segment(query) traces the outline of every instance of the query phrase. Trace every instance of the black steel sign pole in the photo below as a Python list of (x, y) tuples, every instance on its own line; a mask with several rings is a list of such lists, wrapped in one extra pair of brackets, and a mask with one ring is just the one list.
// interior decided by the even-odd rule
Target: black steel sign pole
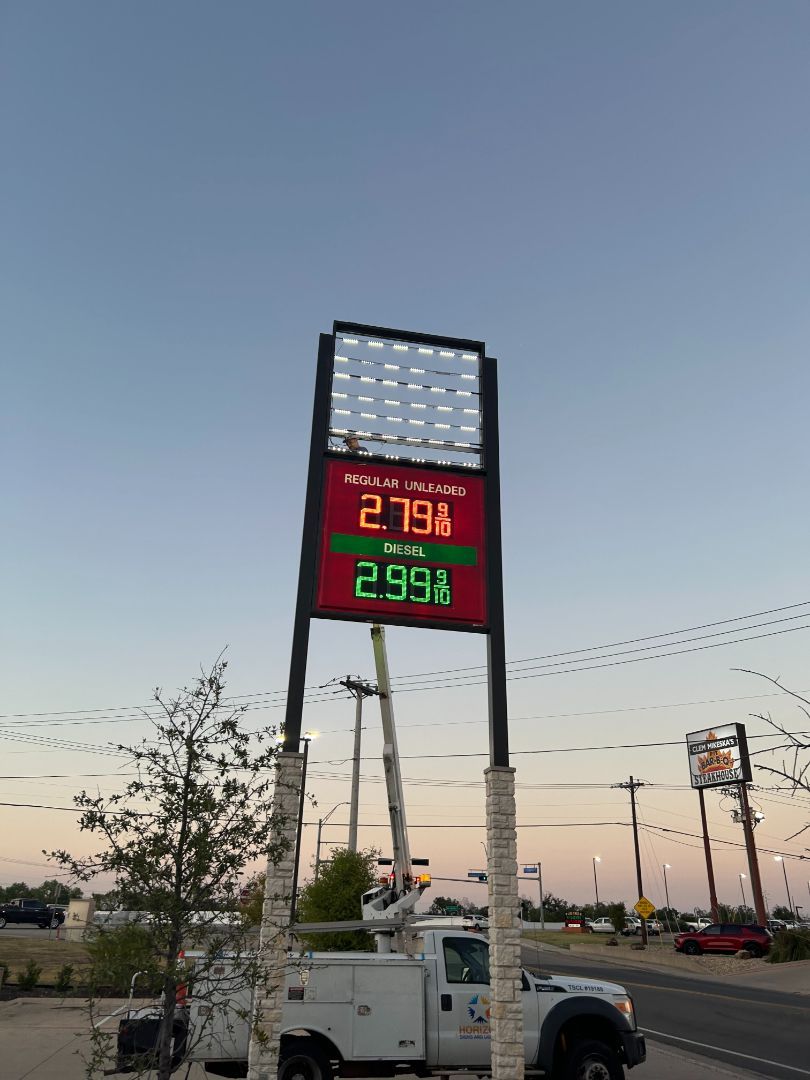
[(495, 1080), (515, 1080), (524, 1074), (514, 788), (514, 771), (509, 765), (500, 500), (497, 360), (487, 356), (483, 342), (336, 321), (331, 335), (321, 334), (319, 343), (303, 530), (284, 733), (283, 758), (297, 757), (301, 740), (310, 622), (311, 617), (484, 633), (487, 637), (490, 767), (485, 771), (487, 798), (489, 908), (502, 917), (490, 920), (494, 962), (492, 968), (492, 1074)]
[(334, 335), (321, 334), (319, 340), (307, 484), (289, 678), (284, 730), (284, 750), (295, 752), (299, 747), (301, 732), (312, 602), (312, 588), (318, 550), (318, 524), (323, 471), (324, 447), (329, 426), (334, 340)]

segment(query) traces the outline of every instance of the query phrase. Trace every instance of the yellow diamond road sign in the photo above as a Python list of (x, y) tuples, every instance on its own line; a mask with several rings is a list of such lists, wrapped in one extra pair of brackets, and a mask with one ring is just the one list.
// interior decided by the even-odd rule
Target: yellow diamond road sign
[(646, 898), (642, 896), (634, 906), (634, 909), (640, 917), (646, 920), (656, 911), (655, 906)]

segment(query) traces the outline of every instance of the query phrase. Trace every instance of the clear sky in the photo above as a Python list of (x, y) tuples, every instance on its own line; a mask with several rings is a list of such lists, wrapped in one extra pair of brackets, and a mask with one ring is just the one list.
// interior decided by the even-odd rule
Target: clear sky
[[(53, 738), (94, 745), (136, 740), (147, 726), (122, 709), (148, 701), (152, 686), (177, 687), (228, 644), (233, 694), (279, 691), (286, 686), (317, 337), (338, 318), (482, 339), (500, 362), (507, 650), (514, 660), (655, 634), (801, 602), (807, 594), (806, 509), (810, 235), (810, 8), (805, 2), (517, 3), (223, 5), (202, 3), (9, 3), (0, 33), (0, 246), (3, 391), (3, 713), (98, 709), (97, 714), (7, 720), (1, 800), (64, 806), (82, 782), (113, 789), (114, 778), (19, 777), (111, 771), (117, 759), (52, 743)], [(735, 700), (770, 689), (731, 668), (752, 667), (806, 688), (807, 631), (797, 631), (682, 656), (511, 682), (512, 747), (517, 751), (667, 740), (765, 708), (794, 726), (801, 717), (784, 699)], [(627, 820), (626, 794), (603, 787), (557, 790), (543, 785), (612, 784), (633, 773), (655, 784), (640, 795), (647, 823), (695, 833), (698, 810), (688, 782), (682, 747), (516, 756), (520, 824), (520, 831), (519, 858), (543, 861), (547, 887), (572, 899), (590, 900), (592, 855), (602, 855), (600, 895), (634, 900), (629, 829), (594, 823)], [(402, 694), (396, 702), (412, 826), (412, 848), (438, 877), (460, 877), (481, 864), (483, 829), (446, 829), (447, 824), (482, 824), (487, 737), (484, 687)], [(305, 723), (326, 733), (312, 748), (312, 821), (346, 798), (353, 704), (342, 698), (309, 705)], [(80, 845), (70, 813), (1, 807), (0, 880), (39, 877), (42, 846)], [(483, 663), (483, 641), (473, 636), (393, 629), (388, 640), (394, 675)], [(661, 899), (660, 863), (670, 862), (671, 900), (682, 907), (706, 901), (695, 838), (644, 834), (645, 871), (653, 899)], [(367, 628), (314, 625), (308, 682), (372, 670)], [(385, 822), (378, 716), (368, 709), (361, 821)], [(809, 812), (764, 793), (760, 844), (799, 855), (807, 841), (784, 842)], [(717, 850), (720, 897), (737, 898), (742, 852)], [(708, 799), (717, 836), (742, 839), (715, 797)], [(781, 870), (764, 857), (765, 888), (780, 902)], [(810, 624), (801, 619), (751, 630), (747, 636)], [(365, 827), (360, 840), (386, 845), (386, 831)], [(250, 721), (278, 720), (280, 709), (253, 709)], [(797, 892), (810, 871), (791, 859)], [(477, 891), (437, 881), (436, 892)]]

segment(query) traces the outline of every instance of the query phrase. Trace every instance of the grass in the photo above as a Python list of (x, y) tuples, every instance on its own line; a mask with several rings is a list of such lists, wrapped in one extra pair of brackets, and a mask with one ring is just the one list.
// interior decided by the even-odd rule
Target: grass
[(40, 940), (28, 938), (3, 937), (0, 931), (0, 963), (5, 963), (9, 969), (8, 985), (16, 985), (18, 972), (24, 969), (28, 960), (32, 960), (42, 968), (39, 985), (52, 987), (63, 964), (72, 964), (74, 968), (73, 979), (74, 984), (79, 983), (85, 970), (89, 965), (89, 954), (82, 943), (50, 940), (45, 936)]
[[(575, 944), (586, 945), (590, 948), (604, 946), (612, 939), (613, 935), (601, 933), (583, 934), (560, 931), (532, 931), (523, 931), (523, 941), (535, 941), (568, 949)], [(672, 946), (671, 938), (665, 935), (663, 938), (650, 936), (649, 941), (649, 949), (663, 946), (671, 950)], [(617, 939), (620, 948), (628, 949), (634, 943), (640, 943), (641, 938), (635, 935), (624, 937), (618, 934)]]

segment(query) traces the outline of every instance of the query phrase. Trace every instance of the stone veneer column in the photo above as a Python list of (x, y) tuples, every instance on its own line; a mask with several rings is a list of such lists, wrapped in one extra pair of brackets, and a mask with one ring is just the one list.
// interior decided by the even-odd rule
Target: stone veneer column
[(488, 767), (485, 771), (488, 859), (488, 887), (489, 917), (492, 1080), (520, 1080), (524, 1075), (524, 1055), (521, 962), (521, 927), (518, 898), (515, 788), (513, 767)]
[(273, 805), (273, 813), (279, 823), (280, 835), (274, 836), (274, 841), (284, 838), (288, 841), (287, 850), (277, 864), (268, 860), (260, 936), (260, 961), (264, 985), (256, 987), (254, 1002), (255, 1023), (251, 1033), (249, 1049), (248, 1080), (276, 1080), (278, 1064), (287, 957), (293, 874), (303, 762), (303, 754), (284, 752), (278, 755)]

